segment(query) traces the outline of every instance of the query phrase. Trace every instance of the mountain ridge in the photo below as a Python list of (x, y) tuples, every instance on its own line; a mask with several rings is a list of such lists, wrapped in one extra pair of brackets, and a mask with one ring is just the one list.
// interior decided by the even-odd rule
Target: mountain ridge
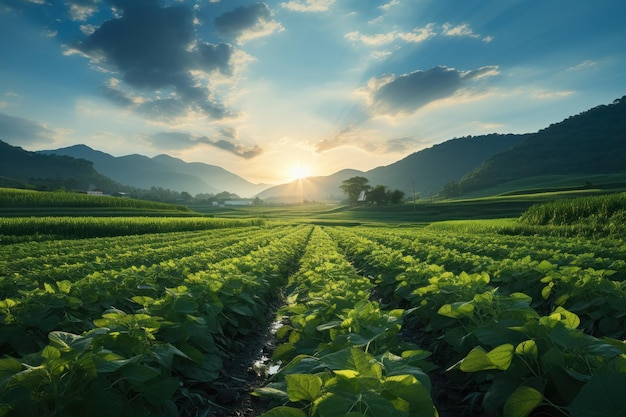
[(270, 186), (266, 184), (254, 184), (237, 175), (217, 166), (196, 162), (189, 163), (177, 158), (165, 154), (149, 157), (138, 154), (133, 154), (117, 157), (82, 144), (57, 149), (37, 151), (41, 153), (71, 156), (93, 162), (94, 166), (97, 171), (121, 184), (144, 189), (149, 189), (153, 187), (169, 189), (180, 192), (185, 191), (195, 195), (200, 194), (214, 194), (224, 191), (235, 193), (243, 197), (251, 197)]

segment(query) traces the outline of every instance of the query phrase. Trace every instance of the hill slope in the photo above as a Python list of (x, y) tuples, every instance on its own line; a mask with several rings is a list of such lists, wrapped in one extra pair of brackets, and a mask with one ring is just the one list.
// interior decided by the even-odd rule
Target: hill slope
[(407, 195), (411, 195), (413, 187), (420, 196), (433, 196), (448, 182), (457, 180), (480, 165), (485, 159), (508, 149), (524, 140), (529, 135), (509, 135), (491, 134), (490, 135), (474, 136), (452, 139), (412, 154), (390, 165), (367, 171), (365, 177), (369, 179), (372, 185), (381, 184), (404, 191)]
[(112, 192), (120, 189), (120, 185), (97, 172), (94, 168), (93, 163), (68, 156), (41, 154), (24, 150), (20, 147), (14, 147), (0, 140), (0, 186), (17, 187), (30, 186), (41, 189), (60, 188), (86, 190), (92, 186), (103, 191)]
[(459, 183), (459, 192), (465, 193), (524, 178), (553, 175), (565, 175), (626, 173), (626, 96), (609, 105), (601, 105), (552, 125), (547, 128), (529, 136), (522, 142), (508, 150), (488, 159), (475, 170), (464, 177)]
[(95, 150), (85, 145), (77, 145), (54, 150), (45, 150), (39, 152), (48, 154), (65, 155), (92, 161), (97, 171), (107, 176), (122, 184), (147, 189), (152, 187), (163, 188), (181, 192), (186, 191), (191, 194), (210, 193), (218, 193), (225, 190), (243, 196), (251, 196), (268, 187), (264, 184), (253, 184), (242, 178), (220, 167), (201, 163), (188, 163), (176, 158), (165, 155), (161, 155), (151, 158), (136, 154), (119, 157)]
[(453, 139), (412, 154), (390, 165), (376, 168), (365, 172), (354, 170), (344, 170), (325, 177), (314, 177), (273, 187), (259, 194), (260, 198), (289, 202), (302, 200), (297, 197), (301, 186), (305, 200), (325, 201), (331, 199), (339, 200), (346, 198), (340, 188), (342, 181), (354, 176), (365, 176), (371, 185), (384, 185), (391, 189), (398, 189), (405, 192), (406, 196), (412, 196), (413, 188), (421, 196), (430, 196), (436, 194), (445, 183), (459, 179), (476, 167), (488, 157), (508, 149), (525, 139), (527, 135), (504, 135), (492, 134), (488, 135)]

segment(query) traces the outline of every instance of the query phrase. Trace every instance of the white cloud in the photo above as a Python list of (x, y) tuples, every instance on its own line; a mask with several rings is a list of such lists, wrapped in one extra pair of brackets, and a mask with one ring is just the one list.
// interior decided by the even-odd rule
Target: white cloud
[(371, 35), (363, 34), (357, 31), (350, 32), (343, 36), (348, 40), (354, 42), (359, 42), (368, 46), (376, 47), (378, 46), (387, 45), (396, 41), (397, 40), (401, 40), (410, 43), (420, 43), (436, 35), (436, 32), (434, 31), (435, 25), (431, 23), (422, 28), (415, 27), (411, 32), (404, 32), (394, 31), (386, 33), (380, 33)]
[(409, 43), (420, 43), (439, 35), (451, 37), (468, 37), (476, 39), (481, 39), (487, 43), (494, 39), (490, 36), (484, 37), (473, 32), (468, 24), (464, 24), (456, 26), (446, 23), (441, 26), (434, 23), (429, 23), (423, 27), (415, 27), (411, 32), (405, 32), (397, 30), (385, 33), (369, 34), (364, 34), (358, 31), (349, 32), (344, 37), (348, 40), (354, 42), (359, 42), (365, 45), (373, 47), (387, 45), (399, 40)]
[(574, 66), (567, 68), (568, 71), (579, 71), (584, 70), (595, 67), (599, 64), (598, 63), (597, 61), (586, 60)]
[(399, 5), (401, 1), (397, 0), (392, 0), (387, 3), (377, 7), (382, 10), (387, 11), (393, 7)]
[(304, 2), (299, 0), (293, 0), (291, 1), (280, 3), (281, 7), (282, 7), (292, 11), (303, 12), (322, 12), (327, 11), (335, 4), (336, 0), (305, 0)]
[(454, 37), (468, 37), (477, 39), (481, 39), (485, 42), (488, 43), (493, 40), (493, 36), (483, 36), (474, 32), (470, 25), (466, 23), (460, 24), (455, 26), (447, 22), (442, 25), (442, 29), (441, 34), (445, 36)]

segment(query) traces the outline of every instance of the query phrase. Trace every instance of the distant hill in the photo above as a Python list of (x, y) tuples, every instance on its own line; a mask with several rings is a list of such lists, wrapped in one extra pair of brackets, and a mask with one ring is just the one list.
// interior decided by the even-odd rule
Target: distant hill
[(516, 181), (527, 178), (554, 175), (590, 175), (626, 173), (626, 95), (608, 105), (601, 105), (552, 125), (534, 134), (528, 136), (525, 140), (508, 150), (490, 158), (458, 182), (458, 194), (471, 192), (511, 181)]
[(306, 201), (329, 201), (340, 200), (345, 198), (340, 188), (343, 181), (354, 176), (364, 176), (365, 172), (351, 169), (347, 169), (335, 173), (329, 176), (308, 177), (308, 178), (272, 187), (258, 194), (258, 197), (265, 201), (270, 202), (296, 203)]
[(412, 195), (413, 186), (421, 197), (431, 196), (437, 193), (448, 182), (458, 180), (477, 167), (490, 156), (503, 152), (526, 139), (529, 135), (499, 134), (480, 135), (452, 139), (423, 150), (414, 153), (390, 165), (376, 168), (366, 172), (364, 176), (369, 179), (371, 185), (379, 184), (404, 191), (407, 196)]
[(181, 192), (185, 191), (193, 195), (203, 193), (215, 194), (223, 191), (227, 191), (245, 197), (252, 196), (268, 187), (266, 184), (254, 184), (220, 167), (201, 163), (190, 163), (165, 155), (159, 155), (152, 158), (136, 154), (118, 157), (93, 149), (85, 145), (77, 145), (60, 149), (39, 151), (39, 153), (71, 156), (93, 162), (95, 169), (99, 172), (122, 184), (134, 187), (146, 189), (153, 187), (168, 189)]
[(52, 189), (65, 188), (69, 190), (86, 190), (93, 187), (106, 192), (112, 192), (120, 189), (120, 185), (96, 171), (91, 162), (67, 156), (43, 154), (27, 151), (20, 147), (14, 147), (0, 140), (0, 186), (25, 188)]
[(448, 182), (457, 180), (478, 166), (488, 157), (508, 149), (525, 139), (528, 135), (507, 135), (492, 134), (483, 136), (456, 138), (414, 153), (395, 163), (370, 170), (365, 172), (353, 170), (344, 170), (326, 177), (315, 177), (270, 188), (258, 196), (263, 199), (271, 198), (277, 201), (300, 201), (293, 197), (299, 189), (301, 182), (305, 197), (310, 201), (340, 200), (346, 197), (339, 188), (342, 181), (354, 176), (362, 176), (367, 178), (372, 186), (383, 185), (391, 189), (398, 189), (404, 192), (407, 197), (411, 197), (414, 189), (421, 197), (434, 195)]

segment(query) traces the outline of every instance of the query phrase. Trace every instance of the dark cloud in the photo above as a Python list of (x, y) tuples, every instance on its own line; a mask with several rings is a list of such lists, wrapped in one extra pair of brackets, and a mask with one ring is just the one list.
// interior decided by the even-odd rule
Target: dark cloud
[(392, 75), (385, 75), (370, 79), (368, 86), (365, 90), (368, 96), (369, 106), (372, 113), (377, 114), (395, 115), (411, 113), (420, 108), (432, 102), (452, 96), (459, 90), (467, 86), (470, 81), (497, 74), (497, 67), (493, 66), (483, 67), (473, 71), (465, 72), (442, 66), (438, 66), (426, 71), (417, 70), (411, 73), (398, 76)]
[(220, 128), (219, 132), (222, 136), (228, 139), (234, 139), (234, 140), (238, 139), (239, 134), (238, 129), (231, 127), (225, 127), (221, 129)]
[(262, 154), (264, 150), (257, 146), (248, 147), (223, 139), (217, 140), (213, 140), (205, 136), (194, 136), (188, 133), (174, 132), (160, 132), (147, 137), (147, 141), (157, 148), (168, 150), (181, 150), (189, 148), (199, 144), (205, 144), (210, 145), (231, 153), (237, 156), (247, 159), (251, 159)]
[(218, 32), (223, 36), (235, 39), (241, 42), (254, 38), (267, 35), (275, 31), (283, 29), (281, 25), (273, 20), (271, 11), (267, 4), (263, 3), (257, 3), (246, 7), (239, 7), (230, 12), (225, 13), (215, 19), (215, 26)]
[(49, 143), (53, 142), (55, 131), (52, 130), (39, 123), (19, 117), (10, 116), (0, 112), (0, 140), (16, 146)]
[(224, 140), (212, 141), (205, 137), (205, 142), (223, 150), (227, 151), (245, 159), (251, 159), (256, 157), (262, 154), (263, 152), (262, 148), (255, 146), (251, 147), (247, 147), (240, 145)]
[[(112, 4), (122, 11), (122, 16), (106, 21), (75, 48), (100, 66), (119, 75), (128, 86), (144, 91), (154, 91), (167, 88), (174, 88), (178, 103), (216, 119), (220, 119), (231, 115), (212, 95), (208, 88), (199, 79), (192, 75), (192, 71), (198, 71), (208, 74), (216, 70), (228, 76), (232, 73), (231, 59), (233, 54), (233, 47), (223, 43), (216, 45), (198, 41), (194, 27), (194, 16), (191, 10), (184, 6), (160, 7), (160, 2), (152, 0), (131, 1), (113, 0)], [(173, 104), (171, 98), (166, 101), (155, 99), (152, 103), (145, 106), (163, 108)], [(129, 105), (127, 101), (109, 91), (107, 96), (118, 104)], [(143, 114), (152, 114), (144, 109)]]

